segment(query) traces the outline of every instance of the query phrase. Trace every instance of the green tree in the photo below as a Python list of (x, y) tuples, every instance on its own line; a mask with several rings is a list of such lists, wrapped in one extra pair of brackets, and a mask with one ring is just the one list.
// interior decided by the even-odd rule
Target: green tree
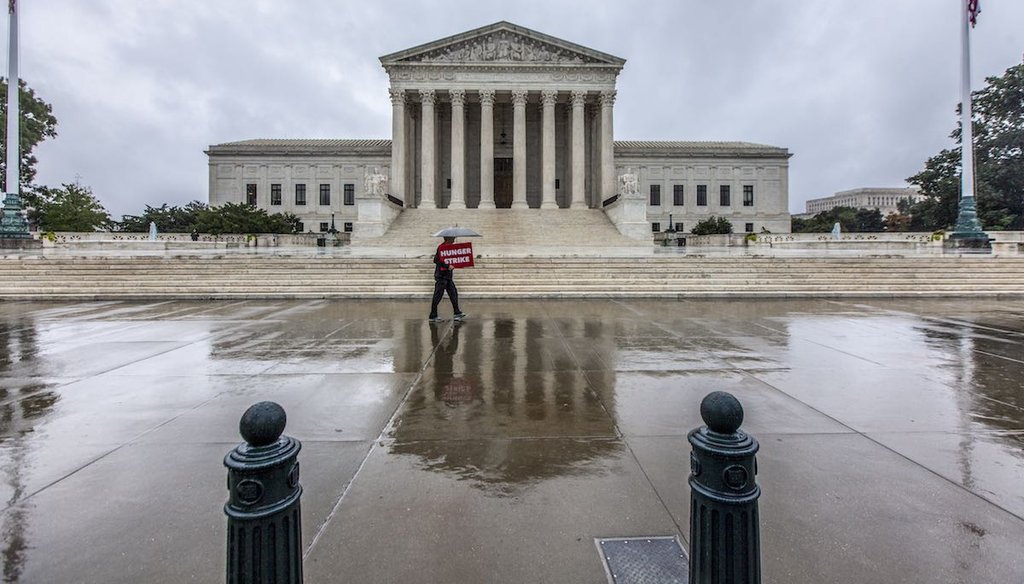
[(260, 209), (246, 204), (234, 203), (227, 203), (219, 207), (210, 207), (199, 210), (197, 214), (196, 229), (201, 232), (214, 234), (237, 233), (296, 233), (300, 222), (295, 215), (289, 213), (269, 215), (265, 209)]
[[(56, 137), (57, 120), (52, 113), (52, 107), (41, 99), (21, 80), (19, 86), (20, 132), (19, 136), (20, 156), (20, 184), (24, 192), (29, 193), (36, 174), (35, 166), (37, 161), (33, 153), (36, 146), (45, 139)], [(7, 117), (7, 106), (6, 97), (8, 86), (7, 78), (0, 78), (0, 112), (0, 131), (6, 131)], [(0, 144), (0, 181), (6, 181), (7, 148), (5, 139)], [(6, 182), (3, 186), (6, 193)]]
[[(972, 125), (974, 132), (976, 194), (979, 218), (985, 230), (1024, 229), (1024, 120), (1024, 63), (1009, 68), (1002, 76), (986, 78), (986, 87), (973, 93)], [(929, 231), (954, 225), (957, 217), (960, 188), (960, 146), (950, 149), (945, 149), (927, 160), (924, 170), (907, 179), (913, 184), (919, 185), (923, 194), (929, 197), (911, 208), (913, 230)], [(962, 141), (960, 124), (951, 135), (958, 145)]]
[(43, 231), (89, 232), (109, 229), (113, 223), (109, 214), (100, 202), (93, 194), (90, 188), (74, 184), (65, 184), (60, 188), (40, 187), (37, 191), (38, 205), (30, 210), (29, 219)]
[(695, 235), (724, 234), (729, 234), (733, 232), (733, 226), (726, 218), (713, 216), (700, 221), (692, 228), (691, 233)]
[(884, 219), (879, 209), (872, 209), (862, 208), (856, 210), (855, 217), (855, 227), (854, 231), (859, 232), (880, 232), (884, 230)]
[[(842, 230), (848, 232), (859, 232), (859, 210), (852, 207), (840, 206), (817, 214), (810, 219), (794, 219), (791, 228), (793, 233), (821, 233), (830, 232), (833, 228), (835, 223), (840, 223)], [(879, 224), (881, 220), (880, 212), (875, 210)], [(873, 221), (874, 216), (870, 211), (865, 209), (868, 213), (864, 217), (871, 216)]]
[(159, 232), (180, 233), (190, 232), (198, 225), (200, 212), (207, 209), (207, 205), (198, 201), (193, 201), (182, 207), (164, 204), (159, 207), (146, 206), (143, 214), (138, 216), (130, 215), (124, 215), (117, 226), (118, 230), (128, 232), (147, 232), (151, 222), (155, 224)]

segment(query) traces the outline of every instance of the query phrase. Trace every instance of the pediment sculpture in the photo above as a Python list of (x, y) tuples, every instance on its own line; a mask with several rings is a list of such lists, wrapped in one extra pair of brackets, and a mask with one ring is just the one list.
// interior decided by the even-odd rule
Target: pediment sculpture
[(421, 54), (409, 57), (407, 61), (456, 63), (461, 62), (511, 62), (573, 64), (596, 63), (601, 62), (591, 57), (508, 31), (498, 31), (491, 34), (471, 39)]

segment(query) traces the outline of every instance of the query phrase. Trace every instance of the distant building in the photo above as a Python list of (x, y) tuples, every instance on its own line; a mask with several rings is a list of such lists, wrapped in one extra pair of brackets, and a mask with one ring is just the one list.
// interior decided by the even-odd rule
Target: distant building
[(861, 188), (838, 192), (832, 196), (808, 200), (806, 204), (806, 211), (805, 215), (810, 216), (829, 211), (837, 207), (845, 207), (873, 209), (877, 209), (884, 215), (898, 211), (898, 202), (907, 199), (915, 203), (925, 198), (916, 186), (907, 188)]

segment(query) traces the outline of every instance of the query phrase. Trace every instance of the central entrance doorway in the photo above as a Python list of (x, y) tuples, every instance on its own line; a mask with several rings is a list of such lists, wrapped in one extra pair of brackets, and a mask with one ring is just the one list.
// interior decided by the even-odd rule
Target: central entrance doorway
[(494, 158), (494, 200), (496, 208), (511, 208), (513, 195), (513, 158)]

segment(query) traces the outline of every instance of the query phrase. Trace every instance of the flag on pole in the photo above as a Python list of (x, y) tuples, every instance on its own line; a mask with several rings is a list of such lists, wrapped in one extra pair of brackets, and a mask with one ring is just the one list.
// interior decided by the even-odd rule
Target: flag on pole
[[(981, 11), (980, 8), (980, 0), (967, 0), (967, 8), (969, 15), (970, 22), (972, 27), (976, 26), (978, 13), (979, 15)], [(14, 0), (12, 0), (12, 7)]]

